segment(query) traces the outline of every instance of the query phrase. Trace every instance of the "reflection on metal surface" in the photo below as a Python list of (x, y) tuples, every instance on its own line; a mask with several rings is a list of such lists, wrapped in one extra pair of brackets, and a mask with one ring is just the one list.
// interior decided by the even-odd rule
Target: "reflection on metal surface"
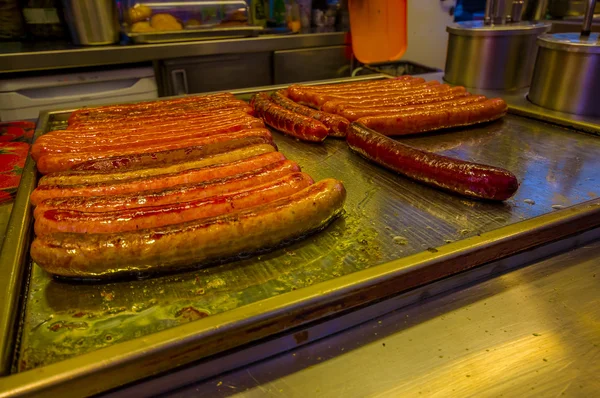
[(452, 84), (465, 86), (471, 88), (506, 90), (528, 87), (531, 81), (537, 50), (536, 37), (550, 29), (550, 23), (541, 23), (523, 22), (511, 24), (486, 25), (481, 21), (466, 21), (447, 26), (449, 36), (444, 79)]
[(600, 77), (596, 74), (600, 67), (600, 46), (597, 42), (600, 34), (595, 33), (590, 36), (580, 38), (579, 33), (568, 33), (558, 34), (541, 35), (538, 39), (539, 49), (528, 98), (534, 103), (548, 109), (600, 118), (600, 103), (597, 96), (600, 91)]
[(200, 383), (190, 385), (165, 397), (257, 397), (267, 395), (294, 397), (318, 396), (325, 398), (345, 396), (398, 397), (430, 396), (443, 397), (481, 396), (490, 397), (532, 397), (549, 396), (586, 397), (596, 396), (600, 388), (600, 297), (598, 287), (598, 260), (600, 241), (578, 249), (467, 287), (430, 298), (411, 306), (388, 314), (338, 334), (272, 358)]

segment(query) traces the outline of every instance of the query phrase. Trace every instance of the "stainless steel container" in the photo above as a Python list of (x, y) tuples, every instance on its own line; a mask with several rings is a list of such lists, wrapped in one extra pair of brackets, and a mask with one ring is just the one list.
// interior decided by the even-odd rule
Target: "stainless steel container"
[(582, 115), (600, 117), (600, 54), (599, 33), (594, 33), (584, 38), (578, 33), (559, 33), (543, 35), (537, 39), (540, 49), (538, 53), (528, 99), (539, 106), (559, 111)]
[(537, 36), (549, 30), (551, 24), (541, 23), (523, 22), (499, 25), (486, 25), (481, 21), (468, 21), (447, 26), (449, 37), (444, 79), (449, 83), (473, 88), (507, 90), (527, 87), (530, 83), (537, 50), (536, 40)]
[(117, 10), (116, 5), (114, 0), (63, 0), (63, 4), (65, 12), (65, 17), (74, 43), (80, 45), (104, 45), (116, 43), (119, 39), (119, 27)]

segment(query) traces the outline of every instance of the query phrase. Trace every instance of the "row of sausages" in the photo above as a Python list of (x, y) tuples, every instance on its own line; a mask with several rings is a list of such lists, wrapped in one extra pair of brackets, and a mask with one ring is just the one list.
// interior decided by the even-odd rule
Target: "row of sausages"
[(31, 255), (35, 262), (53, 275), (80, 278), (103, 278), (128, 273), (170, 271), (199, 264), (203, 265), (273, 248), (325, 228), (343, 209), (345, 190), (341, 182), (331, 179), (316, 182), (295, 163), (279, 152), (263, 122), (253, 116), (253, 109), (228, 93), (208, 96), (93, 108), (76, 111), (71, 115), (67, 129), (44, 134), (33, 144), (32, 152), (42, 176), (30, 199), (34, 207), (36, 237), (31, 246)]
[(489, 99), (485, 97), (468, 93), (464, 87), (454, 87), (438, 82), (405, 76), (400, 78), (368, 82), (312, 86), (294, 85), (269, 95), (261, 93), (253, 97), (252, 104), (257, 114), (271, 127), (305, 141), (322, 142), (327, 136), (346, 137), (349, 147), (364, 157), (414, 180), (461, 195), (479, 199), (503, 201), (513, 196), (519, 186), (517, 178), (509, 171), (501, 168), (455, 159), (412, 147), (389, 138), (386, 136), (401, 136), (492, 121), (500, 118), (508, 112), (506, 102), (499, 98)]

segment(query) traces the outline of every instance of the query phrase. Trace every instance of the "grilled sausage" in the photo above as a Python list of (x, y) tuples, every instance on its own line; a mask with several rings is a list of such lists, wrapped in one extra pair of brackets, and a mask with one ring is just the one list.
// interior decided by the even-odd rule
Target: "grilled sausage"
[(246, 253), (269, 249), (302, 237), (324, 228), (342, 212), (346, 191), (341, 183), (331, 178), (317, 183), (297, 193), (273, 202), (226, 215), (153, 229), (110, 234), (53, 233), (36, 238), (31, 245), (31, 255), (33, 260), (49, 273), (66, 277), (95, 278), (129, 272), (169, 270), (198, 265)]
[(199, 146), (221, 142), (247, 137), (254, 137), (258, 136), (268, 138), (272, 137), (268, 129), (251, 129), (249, 130), (243, 130), (236, 133), (230, 133), (213, 135), (206, 137), (194, 138), (161, 144), (151, 145), (144, 148), (124, 149), (116, 151), (77, 153), (55, 154), (41, 156), (37, 161), (37, 169), (43, 174), (68, 170), (80, 164), (94, 160), (110, 158), (116, 156), (123, 156), (144, 153), (148, 153), (185, 148), (193, 146)]
[(459, 108), (441, 109), (435, 109), (424, 111), (375, 116), (369, 116), (358, 119), (358, 122), (365, 126), (385, 135), (402, 135), (413, 134), (445, 128), (455, 127), (468, 125), (495, 120), (505, 115), (507, 110), (507, 105), (502, 99), (496, 98), (463, 106)]
[(133, 179), (125, 179), (121, 181), (114, 181), (72, 185), (42, 185), (37, 187), (30, 196), (31, 204), (36, 205), (47, 199), (59, 197), (81, 196), (86, 197), (112, 195), (121, 195), (148, 190), (161, 190), (178, 185), (200, 183), (213, 179), (222, 178), (257, 169), (286, 159), (280, 152), (271, 152), (230, 163), (213, 165), (195, 169), (191, 169), (165, 174), (143, 176)]
[(316, 107), (321, 108), (326, 102), (335, 100), (352, 101), (385, 100), (392, 100), (394, 99), (400, 101), (404, 99), (419, 98), (443, 95), (443, 93), (450, 92), (453, 88), (446, 84), (414, 90), (394, 90), (386, 91), (378, 90), (361, 92), (349, 94), (339, 93), (341, 94), (332, 94), (314, 95), (311, 102)]
[(327, 137), (329, 130), (324, 124), (311, 118), (288, 110), (272, 102), (268, 94), (264, 93), (258, 93), (252, 99), (251, 104), (258, 116), (262, 117), (265, 122), (270, 126), (282, 132), (300, 139), (313, 142), (321, 142)]
[[(88, 184), (118, 182), (128, 180), (151, 177), (181, 172), (182, 171), (202, 168), (210, 166), (222, 165), (247, 159), (271, 152), (276, 152), (276, 148), (270, 144), (260, 144), (249, 147), (246, 147), (223, 153), (190, 161), (174, 163), (170, 165), (160, 165), (155, 167), (141, 168), (131, 170), (99, 172), (77, 171), (68, 171), (49, 174), (42, 177), (38, 183), (38, 187), (49, 185), (59, 185), (64, 186), (82, 184)], [(271, 156), (278, 161), (282, 155), (278, 153)]]
[(53, 208), (91, 212), (101, 212), (155, 206), (197, 200), (216, 195), (246, 189), (276, 179), (291, 173), (300, 171), (298, 164), (292, 161), (284, 160), (258, 169), (238, 174), (228, 177), (209, 180), (201, 183), (180, 185), (164, 190), (158, 190), (150, 191), (146, 190), (130, 194), (93, 197), (59, 197), (45, 200), (34, 209), (34, 217), (37, 218), (46, 210)]
[(219, 100), (236, 99), (231, 93), (222, 93), (221, 94), (198, 96), (192, 96), (166, 100), (141, 102), (130, 104), (110, 105), (95, 107), (82, 108), (71, 113), (69, 120), (69, 124), (74, 121), (88, 119), (91, 117), (113, 113), (117, 113), (125, 115), (131, 112), (159, 108), (171, 105), (182, 104), (188, 102), (198, 102)]
[(318, 111), (308, 107), (299, 104), (288, 98), (284, 92), (280, 91), (273, 93), (272, 98), (274, 103), (288, 110), (314, 119), (319, 121), (329, 128), (329, 135), (335, 137), (346, 137), (346, 130), (349, 124), (348, 120), (347, 120), (342, 117), (324, 112)]
[(389, 138), (355, 122), (351, 124), (348, 132), (347, 141), (351, 149), (368, 159), (419, 182), (472, 198), (502, 201), (507, 199), (514, 195), (519, 185), (517, 178), (510, 172), (501, 168), (459, 160), (411, 147)]
[(271, 138), (263, 137), (251, 137), (242, 138), (200, 146), (195, 146), (172, 150), (120, 156), (82, 163), (72, 168), (75, 171), (89, 171), (110, 172), (130, 170), (152, 167), (165, 167), (176, 163), (197, 160), (223, 153), (255, 145), (268, 144), (272, 146), (277, 150), (277, 147)]
[(305, 188), (315, 183), (307, 173), (293, 173), (273, 181), (233, 193), (227, 193), (199, 200), (145, 208), (141, 209), (131, 209), (108, 212), (85, 212), (69, 210), (54, 209), (46, 210), (35, 222), (35, 234), (39, 236), (54, 232), (101, 233), (112, 233), (159, 227), (187, 222), (204, 217), (212, 217), (267, 203), (288, 196)]
[(188, 120), (198, 118), (214, 117), (218, 114), (226, 115), (227, 113), (238, 112), (248, 114), (252, 114), (252, 110), (247, 103), (240, 100), (232, 101), (204, 106), (200, 108), (180, 108), (149, 112), (136, 115), (132, 115), (92, 119), (73, 123), (69, 126), (69, 130), (87, 131), (104, 130), (108, 128), (125, 128), (142, 127), (146, 125), (164, 123), (165, 121)]
[(118, 137), (111, 139), (99, 140), (95, 143), (81, 144), (73, 143), (75, 144), (55, 143), (41, 144), (37, 143), (32, 146), (32, 156), (36, 161), (41, 156), (57, 153), (102, 152), (109, 151), (117, 151), (123, 148), (129, 149), (159, 144), (165, 144), (174, 141), (204, 137), (208, 136), (264, 127), (264, 123), (259, 119), (249, 117), (239, 121), (225, 123), (202, 125), (190, 128), (183, 128), (175, 130), (169, 130), (159, 133), (154, 133), (148, 134), (140, 133), (133, 136)]
[(350, 99), (328, 101), (321, 107), (323, 111), (339, 114), (343, 109), (350, 108), (375, 108), (393, 106), (398, 107), (412, 105), (418, 105), (439, 102), (465, 97), (470, 95), (464, 87), (455, 87), (444, 93), (435, 93), (413, 97), (395, 97), (379, 98), (363, 100), (348, 100)]
[(311, 88), (302, 87), (307, 90), (320, 94), (330, 94), (334, 95), (347, 94), (349, 95), (359, 93), (394, 91), (403, 91), (407, 90), (409, 91), (425, 89), (441, 85), (441, 83), (437, 81), (431, 81), (425, 82), (421, 78), (411, 81), (406, 81), (392, 80), (390, 84), (385, 85), (380, 83), (376, 85), (368, 86), (345, 87), (344, 83), (335, 88), (323, 88), (319, 87)]
[(433, 110), (450, 109), (460, 107), (471, 104), (482, 102), (486, 100), (486, 96), (473, 96), (475, 95), (447, 101), (436, 102), (429, 104), (398, 107), (393, 106), (376, 108), (348, 108), (342, 109), (338, 114), (350, 121), (355, 121), (363, 117), (396, 114), (420, 112), (425, 112)]
[[(292, 96), (290, 87), (290, 98), (298, 102), (305, 103), (314, 108), (321, 109), (326, 102), (334, 100), (363, 100), (385, 98), (389, 98), (410, 97), (420, 95), (430, 95), (450, 90), (451, 86), (438, 84), (436, 85), (429, 85), (409, 86), (397, 88), (383, 89), (371, 89), (352, 92), (342, 92), (320, 93), (316, 91), (306, 90), (302, 90), (301, 95)], [(300, 98), (298, 101), (294, 97)]]

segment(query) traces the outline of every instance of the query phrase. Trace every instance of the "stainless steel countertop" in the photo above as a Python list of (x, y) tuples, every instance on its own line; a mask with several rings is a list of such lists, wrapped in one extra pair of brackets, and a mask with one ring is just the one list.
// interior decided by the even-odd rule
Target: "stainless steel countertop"
[(236, 371), (184, 388), (163, 396), (178, 397), (397, 397), (596, 397), (600, 388), (600, 337), (600, 241), (575, 250), (467, 287), (463, 289), (432, 297), (417, 304), (387, 314), (356, 327)]
[(102, 65), (135, 63), (183, 57), (239, 53), (245, 53), (343, 45), (345, 41), (346, 32), (324, 30), (315, 32), (296, 34), (266, 35), (253, 38), (245, 38), (141, 45), (119, 45), (88, 47), (78, 47), (60, 42), (32, 43), (24, 43), (16, 42), (0, 43), (0, 73), (37, 70), (56, 69)]

